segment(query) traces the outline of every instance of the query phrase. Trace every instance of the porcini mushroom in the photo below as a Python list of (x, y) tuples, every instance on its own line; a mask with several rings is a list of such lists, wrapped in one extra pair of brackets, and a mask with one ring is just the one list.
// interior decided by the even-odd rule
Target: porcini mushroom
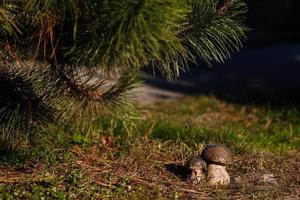
[(208, 185), (226, 185), (230, 184), (230, 179), (229, 175), (226, 170), (226, 166), (230, 165), (232, 162), (232, 154), (229, 148), (223, 145), (213, 144), (209, 145), (207, 145), (205, 149), (202, 151), (201, 156), (206, 162), (208, 164), (207, 175)]
[(195, 155), (191, 157), (187, 164), (188, 167), (191, 171), (191, 175), (190, 173), (189, 179), (194, 183), (199, 183), (203, 180), (205, 179), (205, 175), (206, 165), (205, 161), (198, 155)]

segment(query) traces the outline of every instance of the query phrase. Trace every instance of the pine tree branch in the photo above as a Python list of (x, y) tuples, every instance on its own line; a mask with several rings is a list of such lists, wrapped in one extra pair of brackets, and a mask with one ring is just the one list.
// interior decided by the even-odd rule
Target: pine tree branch
[(190, 3), (192, 10), (189, 16), (189, 23), (183, 29), (179, 31), (179, 35), (185, 38), (186, 44), (195, 50), (195, 51), (203, 60), (209, 64), (213, 61), (220, 62), (224, 62), (224, 60), (230, 57), (231, 52), (239, 50), (242, 46), (242, 42), (245, 38), (245, 33), (248, 29), (242, 23), (246, 9), (244, 2), (240, 0), (236, 0), (226, 1), (225, 5), (219, 8), (216, 0), (191, 0)]

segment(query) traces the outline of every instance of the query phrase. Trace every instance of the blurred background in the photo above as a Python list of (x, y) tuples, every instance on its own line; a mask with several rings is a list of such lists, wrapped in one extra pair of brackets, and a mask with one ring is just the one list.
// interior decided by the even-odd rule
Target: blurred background
[(202, 64), (199, 66), (190, 65), (190, 70), (186, 73), (182, 73), (179, 79), (168, 82), (157, 73), (153, 76), (153, 71), (145, 71), (142, 76), (146, 84), (141, 90), (141, 95), (137, 98), (143, 103), (147, 103), (164, 99), (172, 99), (185, 94), (196, 95), (212, 95), (224, 100), (237, 103), (266, 104), (277, 106), (296, 105), (300, 104), (300, 96), (299, 92), (300, 86), (300, 14), (299, 10), (300, 4), (300, 0), (246, 0), (248, 7), (248, 14), (246, 24), (252, 29), (247, 36), (248, 38), (243, 49), (239, 52), (232, 54), (232, 59), (227, 60), (221, 64), (216, 64), (212, 67), (208, 67)]
[(291, 41), (300, 39), (299, 33), (300, 27), (299, 18), (300, 20), (300, 14), (299, 10), (300, 2), (299, 0), (246, 0), (248, 7), (247, 25), (254, 30), (249, 34), (249, 42), (255, 42), (253, 43), (264, 42), (271, 42), (275, 40), (284, 40)]

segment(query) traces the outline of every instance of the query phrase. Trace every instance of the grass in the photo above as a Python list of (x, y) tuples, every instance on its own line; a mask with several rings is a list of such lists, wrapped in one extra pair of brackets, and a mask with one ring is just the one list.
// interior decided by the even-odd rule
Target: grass
[[(213, 97), (185, 97), (171, 102), (163, 102), (144, 107), (147, 118), (136, 122), (134, 126), (107, 118), (100, 120), (104, 131), (91, 137), (75, 134), (72, 140), (68, 143), (60, 136), (62, 144), (56, 143), (56, 148), (44, 146), (10, 153), (6, 152), (0, 156), (0, 199), (281, 199), (285, 198), (296, 199), (300, 196), (300, 179), (295, 175), (300, 173), (300, 162), (299, 158), (300, 142), (300, 115), (297, 107), (278, 108), (270, 106), (238, 105), (224, 102)], [(227, 169), (232, 178), (232, 184), (227, 187), (212, 188), (205, 185), (194, 185), (185, 181), (187, 174), (184, 164), (191, 155), (201, 151), (206, 143), (222, 143), (230, 147), (234, 153), (234, 164)], [(273, 174), (276, 181), (269, 183), (262, 180), (264, 174)]]
[(218, 100), (212, 97), (187, 97), (171, 103), (161, 103), (151, 107), (148, 114), (152, 121), (150, 122), (155, 124), (151, 132), (151, 137), (155, 139), (179, 141), (184, 143), (192, 147), (200, 143), (223, 143), (228, 145), (237, 153), (244, 153), (254, 151), (266, 151), (274, 153), (285, 153), (300, 147), (300, 134), (299, 113), (296, 107), (285, 108), (277, 109), (269, 107), (261, 107), (250, 105), (241, 105), (229, 104)]

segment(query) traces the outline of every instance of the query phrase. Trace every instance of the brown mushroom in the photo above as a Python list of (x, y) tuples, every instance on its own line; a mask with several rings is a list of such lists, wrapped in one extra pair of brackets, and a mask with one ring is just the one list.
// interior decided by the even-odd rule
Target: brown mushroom
[(201, 156), (207, 163), (208, 164), (207, 175), (208, 182), (206, 182), (210, 185), (226, 185), (230, 184), (230, 178), (226, 170), (226, 166), (230, 165), (232, 162), (232, 154), (229, 148), (223, 145), (213, 144), (209, 145), (207, 145), (205, 149), (202, 151)]
[(195, 155), (191, 157), (187, 164), (188, 168), (192, 171), (191, 172), (189, 179), (194, 183), (199, 183), (203, 180), (205, 179), (205, 175), (206, 165), (205, 161), (198, 155)]

